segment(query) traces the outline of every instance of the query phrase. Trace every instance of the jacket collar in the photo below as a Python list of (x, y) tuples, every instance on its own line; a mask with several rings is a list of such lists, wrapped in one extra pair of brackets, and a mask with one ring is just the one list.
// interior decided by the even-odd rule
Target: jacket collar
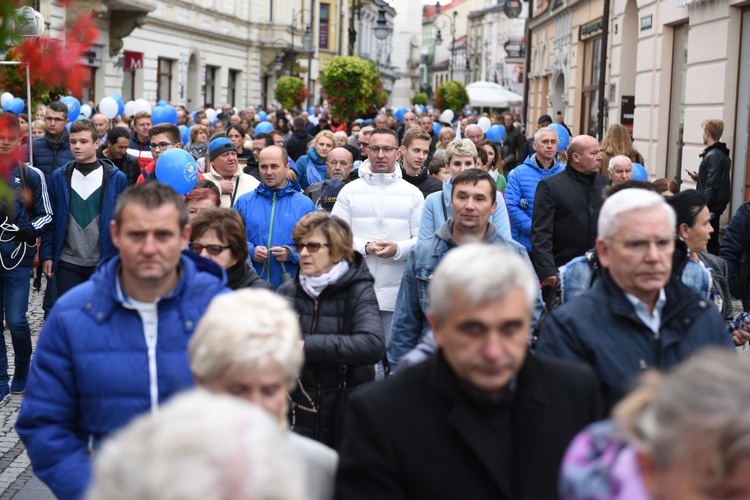
[(257, 189), (258, 194), (266, 198), (271, 198), (276, 194), (277, 198), (294, 195), (293, 194), (299, 191), (294, 188), (296, 183), (291, 181), (287, 180), (284, 186), (277, 189), (273, 189), (266, 186), (265, 183), (261, 182)]
[[(535, 461), (545, 450), (537, 449), (536, 438), (542, 417), (545, 413), (546, 397), (538, 383), (540, 364), (529, 352), (515, 380), (516, 386), (511, 405), (511, 415), (513, 442), (513, 458), (516, 468), (514, 483), (521, 489), (533, 479)], [(444, 358), (441, 349), (430, 358), (433, 385), (446, 402), (446, 421), (475, 455), (487, 474), (491, 476), (500, 491), (510, 493), (508, 479), (502, 476), (494, 465), (494, 455), (489, 441), (478, 424), (476, 415), (466, 403), (459, 380)]]
[(594, 173), (595, 174), (585, 174), (579, 171), (568, 165), (564, 170), (567, 174), (577, 181), (584, 183), (591, 184), (594, 182), (598, 174)]
[(709, 152), (715, 149), (722, 151), (725, 155), (729, 156), (730, 152), (726, 145), (726, 143), (722, 142), (717, 142), (712, 145), (705, 148), (703, 153), (699, 154), (699, 157), (703, 157)]
[[(436, 230), (434, 234), (438, 239), (444, 241), (450, 249), (459, 245), (453, 238), (453, 219), (448, 219), (445, 223)], [(488, 226), (481, 243), (487, 243), (491, 244), (496, 242), (498, 234), (497, 230), (494, 224), (488, 221)]]
[(361, 163), (358, 170), (358, 176), (370, 184), (374, 185), (379, 184), (390, 184), (398, 182), (402, 177), (402, 173), (401, 168), (396, 167), (392, 173), (372, 173), (369, 157)]

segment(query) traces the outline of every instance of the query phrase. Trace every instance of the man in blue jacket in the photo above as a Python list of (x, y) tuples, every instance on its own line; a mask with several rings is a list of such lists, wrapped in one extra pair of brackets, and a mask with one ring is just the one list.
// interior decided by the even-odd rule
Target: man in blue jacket
[(558, 140), (556, 131), (548, 127), (538, 129), (535, 133), (533, 145), (535, 153), (525, 159), (523, 163), (511, 171), (508, 176), (508, 183), (505, 191), (506, 203), (510, 219), (513, 239), (523, 245), (530, 255), (532, 251), (531, 236), (532, 218), (536, 188), (541, 180), (561, 172), (564, 168), (556, 159)]
[(107, 159), (96, 159), (99, 142), (95, 126), (90, 120), (80, 120), (71, 124), (70, 141), (75, 160), (52, 174), (50, 189), (50, 196), (54, 212), (53, 224), (49, 225), (43, 236), (40, 258), (44, 274), (49, 278), (56, 276), (58, 297), (77, 285), (87, 280), (93, 273), (97, 264), (117, 253), (108, 234), (117, 196), (128, 187), (126, 176)]
[(597, 374), (608, 411), (624, 396), (636, 377), (646, 369), (668, 370), (707, 345), (733, 347), (732, 337), (716, 307), (674, 278), (670, 279), (674, 249), (675, 213), (661, 195), (641, 189), (626, 189), (606, 198), (598, 220), (597, 255), (601, 265), (606, 271), (593, 287), (551, 312), (542, 325), (537, 346), (537, 354), (588, 364)]
[(0, 245), (0, 310), (8, 322), (15, 359), (15, 370), (12, 383), (9, 388), (8, 363), (5, 341), (0, 347), (0, 406), (8, 402), (8, 393), (21, 394), (25, 391), (32, 351), (31, 334), (26, 315), (28, 307), (30, 284), (30, 268), (34, 260), (36, 239), (53, 218), (44, 176), (41, 171), (20, 162), (21, 127), (18, 119), (14, 114), (6, 113), (0, 119), (0, 172), (7, 187), (15, 193), (14, 199), (3, 203), (2, 241)]
[(118, 199), (110, 229), (112, 241), (119, 254), (100, 265), (90, 280), (61, 297), (53, 309), (41, 333), (16, 428), (27, 449), (34, 471), (58, 498), (78, 499), (83, 496), (91, 478), (91, 452), (111, 433), (125, 426), (137, 415), (157, 411), (157, 407), (176, 393), (193, 385), (186, 346), (213, 296), (227, 291), (225, 274), (216, 264), (184, 250), (189, 240), (188, 214), (182, 199), (168, 186), (154, 182), (134, 186)]
[(242, 195), (235, 203), (234, 207), (243, 218), (245, 223), (250, 254), (255, 268), (261, 278), (270, 283), (275, 290), (282, 284), (284, 273), (288, 273), (289, 278), (294, 278), (298, 269), (299, 255), (292, 249), (293, 243), (292, 232), (297, 222), (305, 215), (316, 210), (312, 201), (300, 191), (297, 183), (286, 178), (289, 169), (287, 152), (278, 146), (268, 146), (259, 153), (259, 168), (262, 184), (252, 192)]
[(44, 137), (33, 139), (33, 150), (32, 165), (43, 172), (48, 184), (52, 172), (75, 159), (70, 149), (69, 136), (66, 126), (68, 119), (68, 109), (66, 105), (59, 102), (49, 103), (45, 117), (46, 129)]

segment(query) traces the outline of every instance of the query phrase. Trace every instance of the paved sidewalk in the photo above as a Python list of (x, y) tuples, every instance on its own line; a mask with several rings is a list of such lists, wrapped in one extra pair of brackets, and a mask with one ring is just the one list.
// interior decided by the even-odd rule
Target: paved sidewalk
[[(55, 499), (54, 495), (33, 474), (28, 456), (23, 445), (14, 429), (23, 395), (10, 395), (8, 403), (0, 408), (0, 500), (11, 499), (22, 500), (38, 500)], [(28, 318), (30, 324), (32, 336), (32, 343), (35, 347), (43, 322), (42, 300), (44, 291), (44, 284), (40, 291), (31, 290)], [(4, 338), (9, 355), (9, 373), (12, 377), (14, 362), (9, 331), (5, 329)]]

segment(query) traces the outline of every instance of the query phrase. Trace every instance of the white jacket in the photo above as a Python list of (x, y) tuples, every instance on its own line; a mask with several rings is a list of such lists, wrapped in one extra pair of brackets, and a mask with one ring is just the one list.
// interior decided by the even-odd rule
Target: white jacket
[[(220, 199), (222, 208), (231, 208), (236, 201), (243, 195), (253, 191), (259, 186), (260, 182), (254, 177), (245, 173), (238, 166), (238, 172), (232, 177), (231, 181), (234, 187), (234, 192), (233, 196), (229, 194), (221, 194)], [(224, 178), (212, 169), (204, 173), (204, 177), (214, 183), (221, 190), (221, 182)]]
[[(354, 249), (364, 255), (368, 266), (375, 279), (375, 288), (380, 310), (393, 312), (404, 269), (406, 259), (416, 242), (424, 203), (424, 196), (418, 188), (402, 179), (401, 169), (397, 167), (393, 173), (372, 173), (369, 160), (364, 160), (359, 169), (360, 178), (345, 185), (339, 193), (331, 214), (337, 216), (348, 222), (352, 228), (354, 239)], [(380, 239), (396, 243), (398, 248), (396, 254), (391, 259), (383, 259), (364, 252), (368, 242)]]

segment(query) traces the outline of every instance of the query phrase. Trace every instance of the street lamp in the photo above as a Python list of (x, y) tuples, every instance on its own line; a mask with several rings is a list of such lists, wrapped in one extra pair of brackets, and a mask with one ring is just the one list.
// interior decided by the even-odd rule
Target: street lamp
[(435, 4), (435, 15), (433, 23), (437, 31), (434, 42), (438, 47), (443, 43), (442, 30), (449, 26), (451, 35), (450, 60), (449, 68), (450, 76), (450, 80), (453, 80), (454, 60), (456, 24), (458, 12), (454, 10), (451, 17), (447, 14), (441, 13), (440, 1)]
[[(384, 0), (371, 0), (378, 8), (378, 16), (373, 32), (374, 36), (379, 40), (384, 40), (393, 32), (393, 25), (386, 19), (386, 6), (389, 4)], [(361, 24), (361, 16), (362, 0), (353, 0), (352, 5), (352, 13), (350, 17), (350, 23), (348, 31), (349, 38), (348, 42), (348, 53), (350, 56), (354, 55), (357, 36), (357, 30), (355, 26), (355, 15), (358, 22)]]

